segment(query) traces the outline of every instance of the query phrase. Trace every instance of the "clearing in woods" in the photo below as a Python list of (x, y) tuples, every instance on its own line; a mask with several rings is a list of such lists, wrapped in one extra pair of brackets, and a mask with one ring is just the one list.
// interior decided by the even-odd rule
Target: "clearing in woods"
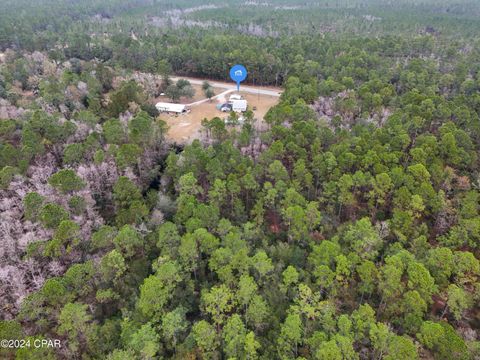
[[(214, 82), (210, 82), (215, 92), (215, 97), (210, 101), (204, 97), (201, 87), (202, 80), (190, 78), (185, 78), (191, 82), (196, 91), (195, 98), (190, 100), (190, 104), (182, 99), (181, 103), (188, 104), (191, 111), (186, 114), (171, 114), (161, 113), (159, 118), (165, 121), (169, 128), (167, 134), (167, 138), (172, 141), (178, 143), (189, 143), (195, 139), (200, 138), (200, 133), (202, 120), (206, 118), (209, 120), (217, 116), (221, 118), (226, 118), (228, 114), (216, 109), (217, 104), (226, 102), (231, 94), (236, 92), (236, 86), (230, 83)], [(262, 126), (264, 116), (268, 109), (278, 103), (281, 89), (273, 87), (249, 86), (245, 85), (240, 87), (240, 93), (248, 102), (249, 109), (253, 110), (255, 119), (257, 120), (256, 126)], [(164, 96), (155, 100), (169, 102)]]

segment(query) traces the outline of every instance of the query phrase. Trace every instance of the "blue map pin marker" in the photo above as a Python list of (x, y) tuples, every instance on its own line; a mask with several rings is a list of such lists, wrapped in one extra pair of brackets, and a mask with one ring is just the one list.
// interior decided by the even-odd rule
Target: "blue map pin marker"
[(230, 70), (230, 75), (231, 79), (237, 83), (237, 91), (239, 91), (240, 83), (246, 79), (248, 73), (247, 72), (246, 68), (242, 65), (237, 64), (233, 66)]

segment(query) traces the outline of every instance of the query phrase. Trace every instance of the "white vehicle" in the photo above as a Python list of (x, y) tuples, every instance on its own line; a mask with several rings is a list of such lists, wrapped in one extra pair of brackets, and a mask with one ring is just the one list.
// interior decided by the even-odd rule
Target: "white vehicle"
[(182, 104), (166, 103), (165, 103), (160, 102), (155, 105), (156, 109), (160, 112), (176, 113), (178, 114), (182, 113), (186, 113), (189, 111), (188, 110), (187, 106)]
[(231, 103), (236, 100), (243, 100), (243, 97), (239, 94), (232, 94), (229, 98), (229, 102)]
[(248, 109), (247, 108), (248, 105), (246, 100), (234, 100), (232, 103), (232, 111), (239, 112), (244, 112)]

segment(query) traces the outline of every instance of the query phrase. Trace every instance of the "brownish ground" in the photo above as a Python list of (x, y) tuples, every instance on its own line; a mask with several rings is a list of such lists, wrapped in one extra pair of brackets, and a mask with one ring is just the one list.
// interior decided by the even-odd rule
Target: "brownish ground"
[[(200, 137), (201, 122), (204, 118), (211, 119), (217, 116), (223, 119), (229, 115), (218, 110), (214, 107), (222, 99), (210, 101), (191, 107), (191, 112), (187, 114), (175, 115), (161, 114), (160, 118), (168, 123), (169, 129), (167, 134), (167, 138), (178, 143), (188, 143)], [(250, 109), (257, 108), (254, 111), (255, 117), (259, 122), (263, 122), (263, 118), (267, 111), (279, 101), (278, 97), (266, 95), (257, 95), (240, 92), (247, 101)], [(222, 93), (225, 89), (215, 89), (216, 94)], [(191, 102), (201, 100), (201, 98), (188, 101)], [(199, 93), (203, 96), (203, 91)], [(230, 94), (225, 95), (228, 98)]]

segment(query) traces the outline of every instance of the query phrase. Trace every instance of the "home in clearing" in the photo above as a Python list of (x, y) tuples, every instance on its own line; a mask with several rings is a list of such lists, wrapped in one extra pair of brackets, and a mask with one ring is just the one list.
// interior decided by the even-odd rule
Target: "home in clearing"
[(188, 112), (188, 110), (187, 106), (183, 104), (167, 103), (160, 102), (155, 105), (156, 109), (160, 112), (175, 113), (179, 114)]

